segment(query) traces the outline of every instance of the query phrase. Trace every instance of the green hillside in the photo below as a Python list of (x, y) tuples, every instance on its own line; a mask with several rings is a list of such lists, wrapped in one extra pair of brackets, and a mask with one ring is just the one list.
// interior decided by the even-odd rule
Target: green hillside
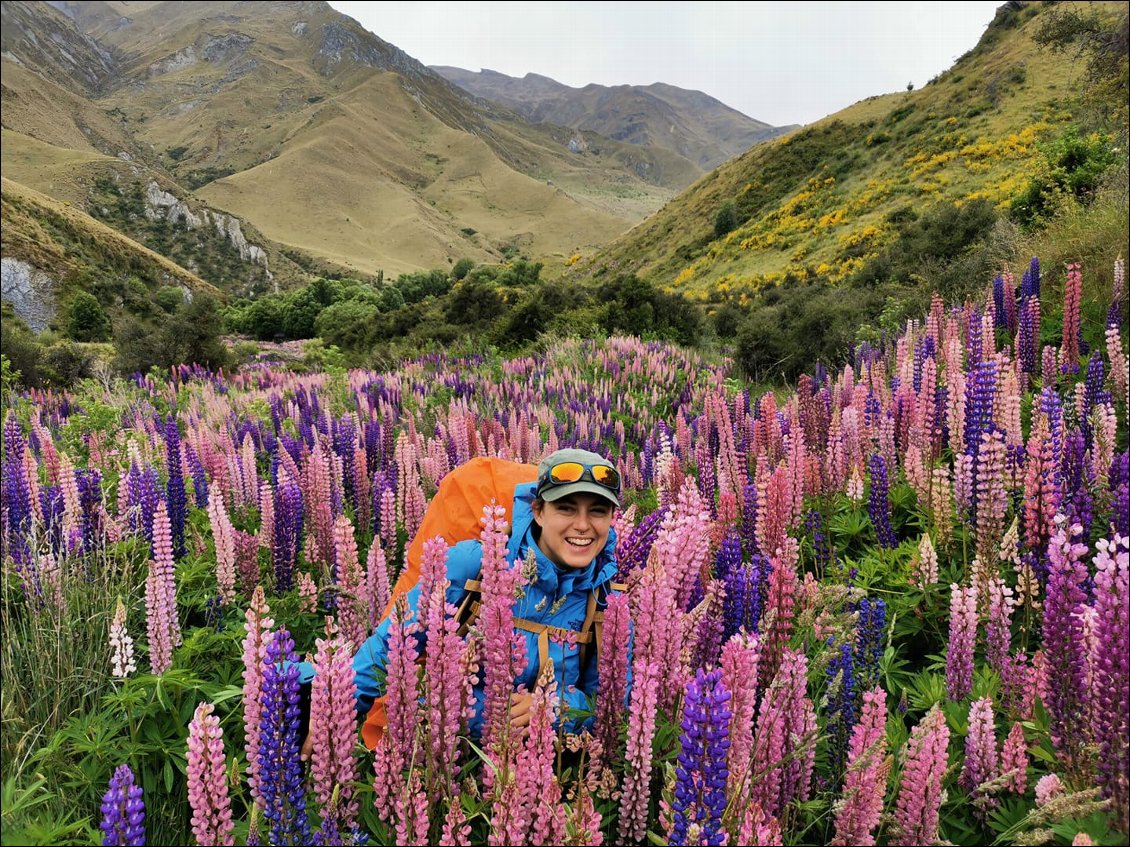
[[(877, 266), (912, 240), (914, 223), (932, 213), (950, 218), (949, 228), (975, 225), (1007, 213), (1016, 198), (1049, 167), (1044, 147), (1074, 130), (1081, 142), (1109, 152), (1113, 138), (1092, 137), (1084, 127), (1079, 98), (1086, 64), (1038, 45), (1032, 38), (1054, 4), (1009, 4), (1002, 6), (977, 46), (923, 89), (870, 98), (786, 137), (760, 146), (709, 174), (657, 213), (582, 264), (580, 271), (597, 278), (611, 271), (633, 272), (654, 283), (707, 301), (747, 304), (760, 289), (781, 284), (842, 283), (875, 272), (879, 281), (899, 274)], [(1125, 13), (1125, 4), (1099, 3), (1085, 6), (1107, 17)]]

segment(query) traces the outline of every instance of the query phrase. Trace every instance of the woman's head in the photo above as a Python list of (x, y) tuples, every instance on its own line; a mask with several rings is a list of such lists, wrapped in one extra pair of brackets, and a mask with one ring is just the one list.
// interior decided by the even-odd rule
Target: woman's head
[(537, 495), (533, 507), (538, 546), (547, 557), (560, 566), (579, 568), (587, 567), (604, 548), (608, 539), (614, 509), (619, 506), (620, 480), (618, 472), (608, 460), (596, 453), (574, 449), (557, 450), (539, 464)]

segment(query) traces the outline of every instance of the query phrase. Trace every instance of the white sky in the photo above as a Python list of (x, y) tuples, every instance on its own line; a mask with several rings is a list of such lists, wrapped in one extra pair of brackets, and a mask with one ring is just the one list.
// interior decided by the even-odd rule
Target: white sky
[(975, 2), (388, 2), (331, 0), (329, 6), (354, 18), (372, 32), (427, 65), (449, 65), (473, 71), (487, 68), (519, 78), (532, 71), (571, 86), (666, 83), (704, 92), (752, 118), (776, 125), (811, 123), (868, 96), (903, 90), (909, 81), (920, 87), (975, 46), (1001, 1)]

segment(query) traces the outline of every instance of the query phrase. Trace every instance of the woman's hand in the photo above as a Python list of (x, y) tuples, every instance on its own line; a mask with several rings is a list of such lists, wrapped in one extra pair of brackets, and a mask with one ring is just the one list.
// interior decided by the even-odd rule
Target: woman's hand
[(528, 693), (513, 693), (510, 700), (510, 726), (516, 730), (521, 730), (520, 735), (524, 737), (528, 733), (531, 715), (532, 694)]
[(312, 733), (308, 733), (302, 743), (300, 750), (300, 760), (306, 762), (310, 760), (312, 753), (313, 742)]

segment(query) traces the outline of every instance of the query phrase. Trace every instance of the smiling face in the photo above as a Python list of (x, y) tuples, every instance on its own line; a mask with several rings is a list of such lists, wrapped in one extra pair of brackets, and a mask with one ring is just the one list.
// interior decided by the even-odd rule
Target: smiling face
[(576, 493), (551, 502), (538, 500), (534, 504), (534, 518), (541, 530), (537, 543), (543, 554), (557, 565), (579, 569), (587, 567), (605, 546), (610, 532), (613, 505), (604, 498), (590, 493)]

